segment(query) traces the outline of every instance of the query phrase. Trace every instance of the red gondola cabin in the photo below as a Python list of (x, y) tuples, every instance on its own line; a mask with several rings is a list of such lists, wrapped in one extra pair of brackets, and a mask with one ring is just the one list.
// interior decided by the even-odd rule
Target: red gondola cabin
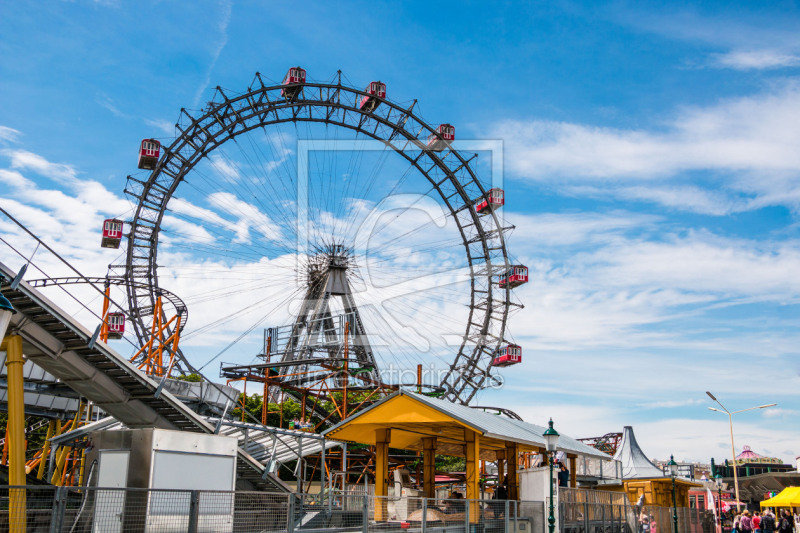
[(300, 67), (291, 67), (288, 71), (282, 83), (281, 96), (290, 100), (293, 100), (298, 94), (306, 80), (306, 71)]
[(123, 229), (123, 221), (116, 219), (105, 219), (103, 226), (101, 243), (101, 247), (108, 248), (118, 249), (121, 241)]
[(381, 99), (385, 99), (386, 95), (386, 85), (379, 81), (374, 81), (369, 84), (365, 90), (368, 93), (362, 97), (358, 108), (366, 112), (372, 112), (377, 108), (380, 103)]
[(108, 333), (108, 339), (119, 339), (123, 337), (125, 330), (125, 317), (123, 313), (108, 313), (107, 317)]
[(429, 136), (427, 146), (429, 150), (440, 152), (444, 150), (455, 138), (455, 127), (449, 124), (442, 124), (437, 129), (435, 133), (433, 133)]
[(521, 265), (514, 265), (504, 274), (499, 278), (499, 286), (502, 288), (508, 287), (513, 288), (528, 282), (528, 267)]
[(144, 139), (141, 143), (138, 164), (139, 169), (153, 170), (156, 166), (159, 158), (161, 145), (159, 141), (154, 139)]
[(487, 191), (487, 195), (476, 204), (476, 211), (480, 214), (487, 214), (504, 205), (504, 190), (497, 188), (493, 188)]
[(493, 360), (493, 366), (505, 367), (520, 363), (522, 358), (521, 347), (517, 345), (510, 344), (500, 349), (500, 350)]

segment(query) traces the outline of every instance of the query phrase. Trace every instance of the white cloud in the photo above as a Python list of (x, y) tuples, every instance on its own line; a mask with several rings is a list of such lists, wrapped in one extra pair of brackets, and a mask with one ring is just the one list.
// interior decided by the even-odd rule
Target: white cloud
[(9, 127), (4, 126), (0, 126), (0, 141), (18, 142), (19, 138), (22, 135), (19, 131)]
[(116, 116), (122, 118), (129, 118), (129, 116), (121, 111), (119, 109), (115, 104), (111, 98), (106, 95), (102, 94), (98, 96), (96, 101), (100, 106), (106, 109)]
[(175, 135), (175, 127), (174, 123), (166, 120), (160, 119), (144, 119), (145, 124), (151, 127), (156, 128), (168, 135)]
[(218, 16), (218, 24), (217, 29), (219, 32), (219, 37), (213, 48), (212, 53), (211, 60), (205, 74), (203, 82), (196, 92), (193, 102), (193, 107), (198, 107), (202, 94), (206, 89), (210, 83), (211, 75), (215, 67), (217, 61), (227, 43), (228, 39), (227, 31), (231, 16), (232, 8), (232, 2), (228, 1), (224, 1), (220, 3), (223, 12)]
[[(800, 143), (800, 85), (791, 81), (779, 89), (751, 97), (724, 100), (708, 108), (683, 108), (660, 128), (630, 130), (539, 120), (512, 120), (497, 124), (490, 134), (506, 139), (507, 164), (511, 171), (525, 178), (547, 183), (564, 190), (580, 186), (595, 186), (608, 195), (660, 203), (668, 207), (712, 214), (719, 214), (771, 205), (786, 205), (797, 209), (800, 186), (800, 153), (796, 148)], [(692, 177), (691, 172), (704, 172), (701, 177)]]
[(800, 66), (800, 56), (792, 54), (784, 53), (774, 50), (737, 50), (726, 53), (713, 55), (715, 66), (740, 70), (761, 70)]
[(25, 170), (30, 170), (42, 176), (55, 180), (64, 180), (71, 182), (76, 179), (77, 173), (72, 165), (54, 163), (47, 161), (44, 157), (25, 150), (13, 150), (8, 149), (0, 151), (0, 154), (11, 158), (11, 168)]
[(214, 154), (214, 155), (209, 156), (209, 163), (216, 170), (220, 177), (231, 183), (235, 183), (239, 181), (241, 176), (240, 172), (237, 166), (234, 162), (219, 155)]
[(534, 215), (519, 213), (509, 213), (505, 215), (508, 221), (513, 221), (516, 227), (507, 239), (517, 255), (524, 254), (523, 250), (528, 249), (532, 252), (542, 245), (555, 246), (585, 245), (600, 242), (607, 242), (617, 239), (619, 235), (632, 231), (636, 232), (649, 228), (653, 228), (660, 219), (656, 216), (620, 211), (613, 211), (604, 213), (581, 212), (573, 213), (546, 213)]

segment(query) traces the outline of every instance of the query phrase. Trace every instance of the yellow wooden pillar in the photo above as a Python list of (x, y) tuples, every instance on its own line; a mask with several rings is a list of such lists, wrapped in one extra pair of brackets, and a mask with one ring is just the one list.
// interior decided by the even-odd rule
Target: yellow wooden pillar
[[(476, 500), (480, 499), (480, 474), (479, 470), (480, 456), (480, 435), (476, 432), (465, 428), (466, 483), (466, 498), (469, 500)], [(480, 514), (480, 506), (476, 503), (471, 502), (469, 519), (470, 523), (478, 523)]]
[(569, 463), (570, 479), (569, 485), (572, 489), (577, 487), (577, 481), (576, 476), (577, 474), (576, 469), (577, 471), (576, 463), (577, 455), (572, 454), (568, 454)]
[(518, 461), (518, 445), (515, 443), (507, 442), (506, 447), (505, 456), (508, 473), (507, 472), (508, 488), (508, 496), (509, 500), (519, 500), (518, 479), (517, 473)]
[(376, 498), (375, 507), (375, 520), (385, 520), (388, 515), (387, 506), (388, 486), (389, 482), (388, 477), (388, 460), (389, 444), (391, 440), (391, 429), (376, 429), (376, 436), (375, 477), (375, 494)]
[(505, 479), (505, 451), (503, 450), (496, 451), (497, 467), (497, 484), (494, 491), (496, 491), (499, 486), (502, 485)]
[(430, 498), (435, 498), (435, 461), (436, 439), (435, 437), (423, 437), (423, 486), (425, 497)]
[[(24, 361), (23, 357), (22, 338), (17, 335), (9, 335), (3, 341), (6, 352), (8, 407), (9, 469), (9, 484), (13, 486), (24, 486), (26, 482), (25, 465), (25, 424), (23, 382), (23, 369)], [(9, 491), (9, 524), (12, 531), (24, 532), (26, 527), (26, 496), (25, 489), (13, 490)]]

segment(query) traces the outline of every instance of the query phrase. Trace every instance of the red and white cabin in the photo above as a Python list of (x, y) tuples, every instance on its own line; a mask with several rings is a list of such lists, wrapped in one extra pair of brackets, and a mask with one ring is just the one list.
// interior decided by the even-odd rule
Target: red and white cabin
[(500, 288), (504, 288), (507, 286), (513, 288), (528, 282), (528, 268), (523, 265), (514, 265), (504, 274), (500, 276), (499, 283)]
[(439, 152), (445, 149), (455, 138), (455, 127), (449, 124), (442, 124), (437, 128), (436, 132), (431, 134), (428, 139), (427, 146), (429, 150)]
[(123, 313), (107, 313), (108, 339), (119, 339), (123, 337), (125, 330), (125, 317)]
[(300, 67), (292, 67), (287, 72), (282, 83), (281, 96), (290, 99), (294, 99), (302, 87), (306, 80), (306, 71)]
[(522, 351), (520, 346), (514, 344), (510, 344), (500, 349), (500, 350), (494, 358), (492, 365), (501, 367), (514, 365), (520, 363), (522, 359)]
[(379, 81), (374, 81), (369, 84), (365, 90), (367, 94), (362, 97), (358, 108), (363, 111), (370, 112), (374, 111), (379, 106), (381, 99), (386, 99), (386, 85)]
[(480, 214), (487, 214), (504, 205), (504, 190), (497, 188), (493, 188), (487, 191), (487, 195), (476, 204), (476, 211)]
[(123, 221), (116, 219), (105, 219), (103, 226), (101, 243), (101, 247), (108, 248), (118, 249), (120, 245), (124, 226)]
[(161, 143), (155, 139), (144, 139), (141, 143), (138, 162), (138, 168), (141, 169), (152, 170), (156, 167), (160, 154)]

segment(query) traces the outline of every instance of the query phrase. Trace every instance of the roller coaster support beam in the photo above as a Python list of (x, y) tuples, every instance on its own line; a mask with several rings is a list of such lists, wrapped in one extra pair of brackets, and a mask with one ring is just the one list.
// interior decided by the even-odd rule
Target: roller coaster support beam
[(110, 298), (110, 283), (106, 280), (104, 288), (104, 294), (102, 314), (102, 323), (100, 335), (100, 340), (105, 343), (109, 342), (108, 341), (109, 326), (108, 325), (108, 314)]
[[(23, 386), (23, 358), (22, 337), (18, 335), (10, 335), (4, 338), (0, 348), (6, 351), (8, 403), (9, 472), (9, 485), (21, 487), (26, 484), (25, 465), (25, 424)], [(9, 489), (9, 524), (11, 530), (24, 532), (26, 528), (26, 496), (25, 489)]]

